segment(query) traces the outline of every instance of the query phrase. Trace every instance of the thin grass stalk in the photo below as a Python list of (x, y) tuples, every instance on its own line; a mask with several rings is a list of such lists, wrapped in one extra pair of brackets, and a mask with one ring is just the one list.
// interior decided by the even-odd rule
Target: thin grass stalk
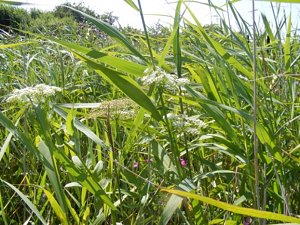
[[(284, 211), (283, 213), (287, 215), (291, 215), (290, 208), (289, 210), (289, 205), (286, 193), (286, 191), (281, 181), (280, 182), (280, 178), (274, 162), (274, 159), (272, 162), (277, 181), (281, 191), (282, 198), (284, 202)], [(283, 175), (283, 172), (282, 173)]]
[[(117, 159), (117, 157), (120, 162), (120, 159), (118, 155), (118, 153), (115, 148), (111, 126), (110, 117), (110, 106), (108, 106), (107, 113), (106, 124), (107, 128), (107, 132), (108, 140), (110, 144), (113, 158), (113, 160)], [(120, 168), (118, 165), (113, 168), (116, 176), (116, 182), (119, 196), (120, 206), (120, 211), (122, 215), (123, 213), (123, 207), (121, 191), (120, 177), (119, 176)], [(113, 194), (115, 191), (116, 190), (113, 190)], [(115, 164), (112, 163), (114, 167)]]
[[(177, 68), (177, 74), (178, 78), (182, 78), (182, 57), (181, 52), (180, 33), (180, 23), (184, 13), (185, 13), (186, 9), (185, 10), (181, 16), (180, 13), (181, 5), (182, 1), (180, 1), (177, 6), (176, 8), (176, 12), (174, 22), (173, 29), (177, 29), (174, 41), (174, 44), (173, 48), (176, 66)], [(191, 160), (189, 153), (188, 146), (188, 141), (186, 133), (183, 134), (184, 138), (184, 145), (188, 168), (189, 168), (189, 173), (190, 177), (192, 177), (192, 173)], [(184, 115), (184, 108), (182, 99), (181, 97), (179, 99), (180, 113)], [(182, 89), (183, 88), (179, 87), (179, 96), (182, 96)]]
[(3, 221), (5, 224), (6, 225), (8, 225), (7, 218), (5, 211), (5, 207), (4, 207), (1, 193), (0, 191), (0, 204), (1, 214)]
[(152, 51), (149, 37), (145, 21), (142, 8), (140, 1), (141, 0), (138, 0), (138, 2), (139, 10), (143, 26), (143, 27), (145, 34), (150, 55), (153, 68), (154, 72), (155, 70), (155, 64), (153, 55)]
[[(255, 207), (260, 210), (260, 206), (259, 185), (259, 175), (258, 154), (258, 139), (256, 130), (257, 126), (257, 84), (256, 80), (257, 74), (256, 50), (256, 33), (255, 8), (255, 2), (256, 1), (252, 0), (252, 7), (253, 31), (252, 29), (253, 35), (253, 69), (254, 77), (253, 98), (253, 112), (254, 132), (254, 164), (255, 176), (255, 180), (254, 195), (255, 193), (254, 199)], [(262, 224), (261, 222), (260, 220), (260, 224)]]

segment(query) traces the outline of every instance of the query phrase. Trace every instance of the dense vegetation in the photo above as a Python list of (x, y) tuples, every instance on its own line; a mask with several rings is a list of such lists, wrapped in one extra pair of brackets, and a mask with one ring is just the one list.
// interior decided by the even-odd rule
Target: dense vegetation
[[(228, 9), (234, 15), (240, 30), (235, 32), (221, 16), (219, 25), (203, 26), (183, 1), (178, 1), (172, 27), (155, 26), (142, 31), (129, 27), (124, 28), (118, 27), (117, 18), (111, 14), (100, 15), (83, 6), (59, 6), (52, 12), (28, 11), (1, 5), (0, 10), (2, 29), (0, 36), (0, 172), (0, 224), (223, 224), (273, 224), (283, 222), (300, 223), (300, 184), (299, 180), (300, 148), (299, 38), (289, 15), (277, 19), (275, 28), (271, 26), (267, 17), (261, 14), (264, 27), (253, 32), (250, 26), (230, 2)], [(192, 22), (179, 14), (183, 8), (193, 17)], [(131, 1), (127, 1), (133, 8), (140, 9)], [(212, 10), (222, 10), (212, 5)], [(255, 137), (258, 144), (256, 151)]]

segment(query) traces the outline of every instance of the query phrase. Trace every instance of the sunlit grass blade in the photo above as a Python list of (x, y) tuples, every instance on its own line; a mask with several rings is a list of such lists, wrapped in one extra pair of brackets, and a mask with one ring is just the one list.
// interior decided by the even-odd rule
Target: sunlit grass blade
[(285, 73), (291, 73), (291, 30), (292, 26), (291, 13), (289, 16), (287, 27), (285, 42), (284, 47), (284, 55), (285, 69)]
[[(179, 0), (176, 7), (176, 11), (174, 20), (173, 29), (170, 35), (170, 36), (166, 42), (164, 48), (160, 54), (160, 57), (158, 61), (158, 65), (159, 67), (163, 67), (165, 64), (166, 57), (169, 52), (170, 48), (172, 45), (173, 42), (173, 49), (174, 57), (177, 69), (177, 73), (178, 73), (180, 77), (181, 71), (181, 53), (179, 34), (180, 34), (179, 30), (180, 20), (181, 20), (180, 16), (180, 9), (183, 2), (182, 0)], [(179, 70), (179, 74), (178, 72)]]
[(300, 223), (300, 219), (295, 217), (288, 216), (281, 214), (264, 211), (253, 209), (237, 206), (233, 205), (223, 202), (215, 200), (214, 199), (191, 193), (183, 191), (171, 189), (161, 189), (161, 191), (167, 192), (169, 193), (178, 195), (182, 197), (186, 197), (197, 200), (202, 202), (216, 207), (221, 209), (235, 213), (253, 217), (266, 219), (270, 220), (274, 220), (286, 222), (296, 223)]
[(271, 28), (270, 24), (266, 16), (267, 15), (261, 14), (265, 27), (266, 30), (271, 42), (274, 43), (275, 41), (276, 40)]
[(18, 129), (0, 110), (0, 124), (11, 132), (15, 137), (21, 141), (21, 143), (25, 145), (28, 150), (30, 150), (30, 151), (33, 155), (37, 156), (38, 151), (32, 143), (30, 138), (25, 134)]
[(37, 42), (31, 41), (28, 42), (22, 42), (11, 44), (0, 44), (0, 49), (14, 48), (17, 47), (24, 45), (29, 45)]
[(136, 5), (132, 0), (124, 0), (127, 4), (131, 6), (134, 10), (139, 11), (139, 9)]
[(164, 225), (168, 224), (169, 220), (171, 219), (173, 215), (180, 205), (183, 199), (183, 198), (180, 197), (175, 195), (171, 195), (171, 196), (168, 201), (161, 216), (158, 224), (160, 225)]
[(67, 216), (66, 215), (63, 211), (59, 204), (54, 197), (48, 190), (44, 189), (44, 192), (51, 206), (57, 217), (58, 217), (62, 224), (66, 225), (67, 224), (68, 224)]
[(178, 1), (175, 13), (175, 16), (173, 26), (173, 32), (177, 31), (176, 32), (176, 34), (174, 38), (173, 45), (173, 53), (175, 60), (176, 67), (177, 69), (177, 73), (178, 77), (181, 77), (182, 64), (181, 51), (181, 45), (180, 40), (181, 42), (180, 35), (180, 29), (179, 25), (181, 21), (181, 6), (183, 2), (183, 0), (179, 0), (181, 1)]
[(0, 150), (0, 163), (2, 159), (2, 158), (4, 155), (8, 147), (10, 142), (13, 135), (11, 132), (10, 132), (4, 142)]
[(97, 62), (113, 67), (124, 73), (130, 74), (135, 76), (138, 77), (142, 76), (146, 68), (146, 66), (122, 59), (103, 52), (98, 51), (94, 49), (90, 49), (83, 46), (81, 46), (75, 43), (68, 42), (51, 37), (47, 37), (47, 39), (51, 40), (64, 47), (70, 49), (77, 51), (87, 56), (97, 60)]
[[(51, 153), (49, 149), (46, 145), (43, 140), (39, 139), (38, 142), (38, 148), (41, 153), (43, 161), (43, 165), (45, 166), (45, 170), (47, 171), (47, 175), (59, 200), (60, 204), (63, 208), (60, 207), (60, 209), (64, 215), (64, 216), (61, 218), (66, 217), (67, 212), (65, 196), (63, 192), (59, 178), (57, 174), (56, 166), (54, 165), (53, 158), (53, 152)], [(53, 199), (49, 199), (50, 202), (53, 207)], [(49, 196), (46, 193), (47, 197)], [(56, 209), (53, 210), (56, 211)]]
[(44, 110), (39, 106), (34, 108), (40, 125), (39, 129), (41, 137), (37, 137), (37, 147), (41, 154), (43, 163), (47, 172), (48, 177), (55, 192), (56, 196), (63, 211), (65, 215), (67, 214), (68, 210), (66, 202), (66, 197), (61, 184), (57, 166), (54, 157), (54, 153), (56, 148), (54, 142), (53, 144), (52, 138), (50, 132), (50, 127), (49, 123), (46, 118), (47, 118), (47, 116)]

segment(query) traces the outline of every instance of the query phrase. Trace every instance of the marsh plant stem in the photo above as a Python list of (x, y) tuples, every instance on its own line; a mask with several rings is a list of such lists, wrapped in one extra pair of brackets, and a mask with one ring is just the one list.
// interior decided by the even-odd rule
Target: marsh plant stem
[[(253, 114), (254, 122), (253, 126), (254, 132), (254, 160), (255, 180), (255, 185), (254, 192), (255, 198), (254, 196), (255, 207), (260, 210), (260, 204), (259, 183), (259, 179), (258, 150), (258, 141), (256, 129), (257, 127), (257, 82), (256, 80), (257, 76), (257, 72), (256, 51), (256, 33), (255, 26), (256, 28), (255, 15), (255, 2), (256, 1), (252, 0), (252, 9), (253, 29), (253, 69), (254, 77), (253, 98)], [(260, 224), (264, 223), (260, 219), (259, 224)]]
[(138, 0), (138, 4), (141, 18), (146, 38), (149, 51), (150, 56), (152, 63), (153, 69), (155, 72), (155, 64), (153, 55), (151, 46), (149, 37), (145, 21), (143, 12), (142, 7), (140, 1), (141, 0)]

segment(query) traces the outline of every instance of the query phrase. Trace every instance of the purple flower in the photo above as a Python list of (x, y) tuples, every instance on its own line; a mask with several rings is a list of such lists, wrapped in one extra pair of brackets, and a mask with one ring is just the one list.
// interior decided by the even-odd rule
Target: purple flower
[(185, 159), (181, 158), (180, 159), (180, 163), (182, 167), (186, 167), (187, 165), (187, 161)]
[(246, 217), (243, 222), (243, 225), (249, 225), (251, 222), (251, 217)]
[(133, 168), (138, 168), (139, 167), (139, 163), (138, 162), (134, 162), (133, 164)]

